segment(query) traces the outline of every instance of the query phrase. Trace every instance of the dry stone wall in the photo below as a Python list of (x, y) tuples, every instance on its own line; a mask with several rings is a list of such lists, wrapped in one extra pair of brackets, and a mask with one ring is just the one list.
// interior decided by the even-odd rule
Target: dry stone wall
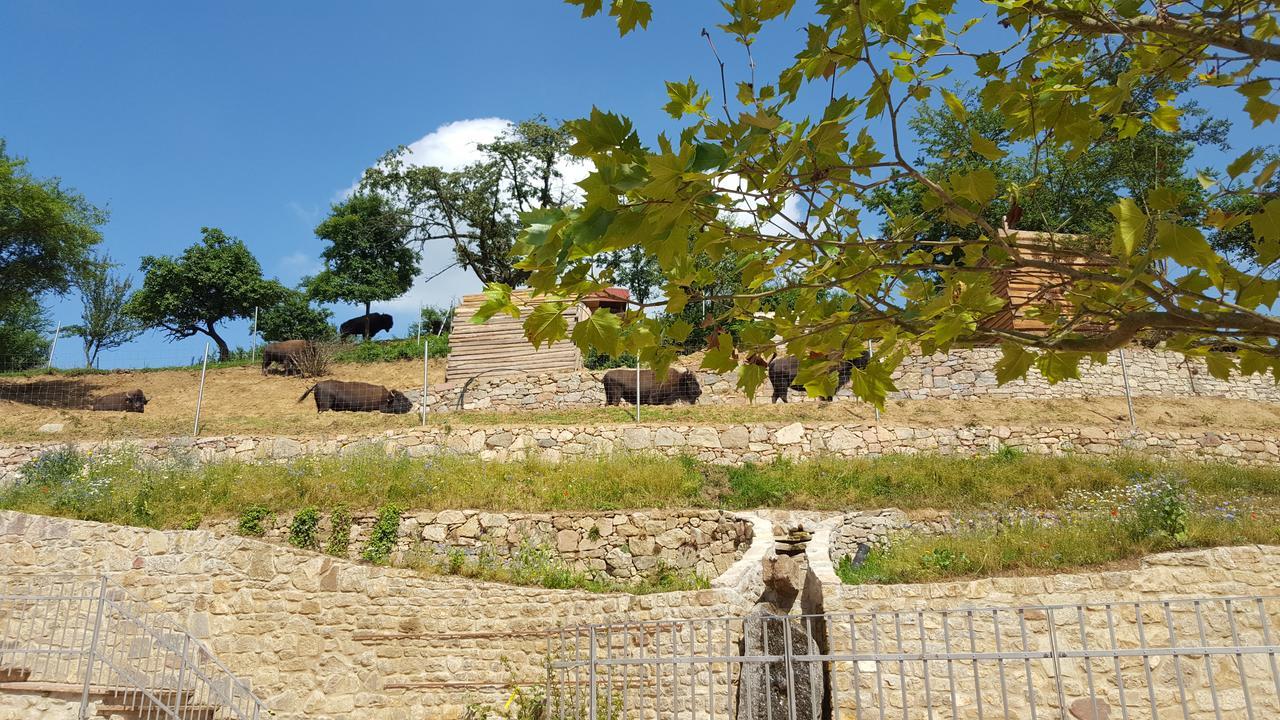
[[(1280, 716), (1280, 701), (1265, 653), (1230, 661), (1231, 654), (1136, 657), (1087, 661), (1066, 657), (1050, 661), (1042, 652), (1053, 647), (1072, 653), (1116, 646), (1124, 653), (1138, 647), (1199, 646), (1220, 648), (1267, 643), (1269, 628), (1280, 626), (1280, 601), (1273, 596), (1280, 578), (1280, 546), (1250, 546), (1157, 554), (1143, 559), (1137, 569), (1031, 577), (1008, 577), (927, 584), (843, 586), (831, 568), (831, 532), (847, 518), (833, 518), (821, 526), (808, 546), (810, 569), (821, 588), (823, 611), (840, 614), (831, 635), (833, 653), (870, 653), (872, 641), (890, 645), (906, 636), (906, 652), (934, 652), (932, 662), (836, 664), (832, 670), (841, 709), (851, 715), (856, 707), (874, 714), (876, 706), (895, 716), (905, 707), (921, 713), (927, 706), (946, 715), (952, 705), (946, 684), (959, 682), (958, 706), (964, 717), (976, 716), (979, 702), (1017, 717), (1030, 717), (1035, 706), (1045, 716), (1083, 718), (1118, 717), (1121, 704), (1131, 717), (1150, 717), (1149, 701), (1157, 706), (1160, 716), (1204, 718), (1245, 716), (1244, 684), (1249, 684), (1256, 716)], [(1037, 660), (1005, 662), (999, 669), (993, 662), (950, 664), (936, 658), (955, 649), (979, 653), (1031, 652)], [(927, 675), (936, 683), (930, 699)], [(1178, 599), (1216, 598), (1197, 603)], [(1158, 690), (1149, 696), (1143, 691), (1148, 685)], [(1267, 595), (1265, 600), (1240, 599)]]
[[(657, 425), (437, 427), (392, 431), (373, 436), (335, 436), (324, 438), (225, 436), (155, 440), (72, 443), (77, 449), (96, 452), (133, 452), (146, 462), (284, 462), (308, 455), (340, 455), (372, 451), (427, 457), (441, 453), (472, 456), (489, 462), (533, 458), (553, 462), (623, 453), (648, 453), (671, 457), (688, 456), (710, 463), (728, 465), (769, 462), (777, 458), (802, 459), (832, 456), (853, 457), (924, 453), (975, 455), (994, 453), (1006, 447), (1029, 453), (1052, 455), (1079, 454), (1102, 455), (1135, 452), (1173, 459), (1228, 462), (1245, 465), (1268, 465), (1280, 462), (1280, 444), (1275, 436), (1234, 432), (1142, 431), (1094, 428), (979, 426), (919, 428), (828, 422), (799, 422), (726, 425)], [(24, 442), (0, 445), (0, 483), (15, 481), (23, 464), (67, 443)]]
[(178, 619), (239, 677), (246, 678), (278, 718), (322, 720), (357, 717), (370, 720), (460, 717), (475, 701), (501, 706), (510, 694), (508, 683), (541, 686), (549, 633), (558, 626), (605, 622), (638, 622), (672, 618), (705, 618), (747, 612), (763, 591), (761, 566), (772, 532), (769, 522), (755, 517), (753, 535), (762, 539), (706, 590), (637, 596), (517, 587), (359, 564), (265, 542), (206, 531), (159, 531), (0, 512), (0, 572), (12, 575), (102, 573), (140, 599)]
[[(411, 556), (445, 564), (452, 553), (468, 560), (504, 564), (523, 551), (545, 552), (576, 570), (627, 580), (641, 579), (664, 569), (689, 572), (708, 580), (726, 572), (751, 545), (753, 526), (748, 517), (724, 511), (672, 510), (623, 511), (608, 513), (521, 513), (468, 510), (412, 511), (403, 514), (392, 558), (397, 565)], [(355, 514), (350, 531), (348, 559), (357, 560), (376, 518), (373, 514)], [(273, 518), (263, 540), (287, 543), (293, 515), (287, 514)], [(223, 535), (235, 533), (235, 519), (208, 528)], [(332, 531), (328, 518), (323, 518), (315, 536), (326, 540)]]
[[(41, 720), (77, 720), (81, 718), (79, 701), (52, 697), (46, 697), (32, 693), (17, 693), (0, 689), (0, 720), (32, 720), (37, 718)], [(96, 712), (96, 705), (91, 703), (87, 716), (94, 717)]]
[[(1225, 382), (1212, 377), (1202, 362), (1189, 362), (1180, 354), (1136, 347), (1124, 350), (1123, 372), (1119, 350), (1109, 353), (1105, 364), (1082, 363), (1079, 379), (1051, 385), (1033, 369), (1026, 379), (998, 386), (994, 369), (1001, 352), (995, 348), (958, 349), (948, 353), (908, 356), (891, 376), (899, 391), (889, 396), (895, 399), (959, 399), (989, 396), (1028, 399), (1081, 398), (1124, 395), (1124, 370), (1134, 397), (1187, 397), (1206, 396), (1280, 402), (1280, 388), (1266, 376), (1237, 377)], [(428, 389), (427, 402), (432, 412), (452, 412), (460, 409), (503, 411), (598, 406), (605, 404), (600, 371), (579, 370), (548, 373), (483, 375), (470, 382), (456, 381)], [(699, 404), (728, 405), (748, 403), (748, 399), (737, 387), (737, 373), (720, 374), (697, 371), (703, 391)], [(794, 390), (790, 394), (791, 402), (816, 401)], [(406, 392), (417, 404), (423, 395), (419, 390)], [(759, 396), (767, 401), (770, 392), (766, 381)], [(838, 396), (851, 399), (851, 391), (845, 387)]]

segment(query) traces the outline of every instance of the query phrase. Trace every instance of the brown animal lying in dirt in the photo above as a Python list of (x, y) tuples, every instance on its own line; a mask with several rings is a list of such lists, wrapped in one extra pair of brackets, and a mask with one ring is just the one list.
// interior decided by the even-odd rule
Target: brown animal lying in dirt
[(144, 413), (144, 408), (148, 401), (142, 390), (136, 389), (130, 391), (111, 394), (94, 399), (91, 404), (91, 409), (95, 411), (118, 411)]
[(366, 383), (326, 380), (317, 383), (307, 390), (296, 402), (301, 402), (310, 394), (314, 393), (317, 412), (334, 411), (378, 412), (400, 414), (408, 413), (412, 408), (412, 403), (404, 394), (397, 390), (389, 390), (383, 386)]

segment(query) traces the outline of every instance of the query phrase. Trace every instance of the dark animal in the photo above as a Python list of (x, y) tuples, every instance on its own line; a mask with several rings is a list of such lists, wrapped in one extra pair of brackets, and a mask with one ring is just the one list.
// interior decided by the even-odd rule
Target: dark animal
[(332, 411), (376, 412), (399, 414), (408, 413), (412, 408), (412, 403), (401, 391), (388, 389), (383, 386), (366, 383), (326, 380), (315, 384), (300, 396), (297, 402), (301, 402), (310, 394), (314, 393), (317, 412)]
[(119, 411), (139, 413), (143, 413), (148, 400), (141, 389), (136, 389), (131, 391), (111, 394), (94, 399), (91, 404), (91, 409), (95, 411)]
[[(655, 382), (655, 374), (653, 370), (643, 370), (638, 374), (640, 403), (651, 405), (667, 405), (682, 400), (694, 405), (702, 392), (695, 373), (690, 371), (681, 372), (674, 369), (669, 369), (665, 381), (660, 383)], [(604, 373), (603, 382), (607, 405), (636, 402), (637, 392), (637, 373), (634, 369), (616, 368)]]
[(313, 344), (305, 340), (289, 340), (267, 344), (263, 349), (262, 362), (262, 373), (267, 374), (270, 365), (277, 363), (283, 365), (285, 374), (289, 374), (302, 371), (300, 365), (306, 353), (313, 349)]
[(393, 326), (393, 319), (391, 315), (383, 313), (370, 313), (347, 320), (341, 324), (339, 330), (340, 336), (346, 337), (366, 334), (366, 321), (367, 323), (367, 336), (371, 337), (381, 331), (390, 331)]
[[(775, 357), (769, 361), (767, 373), (773, 389), (772, 402), (788, 402), (788, 389), (803, 391), (806, 389), (802, 386), (792, 384), (799, 372), (800, 362), (795, 356), (789, 356)], [(849, 382), (853, 368), (866, 369), (869, 359), (868, 355), (864, 353), (854, 360), (843, 360), (838, 371), (838, 382), (836, 391)], [(835, 395), (822, 397), (826, 401), (832, 401)]]

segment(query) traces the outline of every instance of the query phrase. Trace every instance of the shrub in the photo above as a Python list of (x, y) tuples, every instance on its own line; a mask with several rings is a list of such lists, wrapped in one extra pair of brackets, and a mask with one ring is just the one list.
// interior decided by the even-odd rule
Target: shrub
[[(412, 338), (394, 340), (365, 342), (344, 346), (334, 352), (332, 361), (342, 363), (390, 362), (422, 359), (423, 351), (421, 342)], [(450, 351), (447, 335), (429, 335), (424, 338), (428, 345), (430, 357), (437, 358), (447, 356)]]
[(193, 513), (184, 520), (181, 526), (181, 529), (190, 531), (199, 529), (200, 526), (203, 520), (202, 516), (198, 513)]
[(319, 543), (317, 533), (320, 517), (318, 509), (313, 506), (309, 506), (298, 511), (291, 522), (288, 541), (296, 547), (304, 549), (316, 549)]
[(331, 533), (324, 552), (330, 555), (344, 558), (348, 556), (350, 541), (350, 532), (352, 520), (349, 510), (344, 505), (339, 505), (332, 510), (330, 516)]
[(637, 360), (632, 353), (623, 353), (615, 357), (610, 355), (599, 352), (593, 348), (589, 348), (584, 358), (584, 366), (590, 370), (602, 370), (623, 367), (635, 368)]
[(374, 564), (383, 564), (387, 563), (395, 546), (398, 535), (398, 531), (401, 520), (402, 509), (398, 506), (393, 504), (388, 504), (380, 508), (365, 548), (362, 554), (363, 559)]
[(330, 343), (315, 342), (308, 345), (296, 355), (296, 367), (301, 374), (306, 377), (319, 377), (329, 374), (331, 361), (335, 351), (334, 345)]
[(263, 505), (252, 505), (247, 507), (240, 513), (237, 528), (237, 533), (244, 536), (261, 537), (266, 533), (273, 517), (272, 511)]
[(86, 465), (86, 458), (73, 447), (68, 446), (44, 452), (21, 467), (19, 473), (22, 483), (46, 488), (61, 487), (79, 477)]

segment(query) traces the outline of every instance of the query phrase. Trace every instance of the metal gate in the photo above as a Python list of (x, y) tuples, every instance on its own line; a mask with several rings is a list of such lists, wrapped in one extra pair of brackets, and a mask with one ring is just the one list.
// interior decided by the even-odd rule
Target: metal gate
[(921, 718), (945, 720), (1025, 719), (1100, 720), (1280, 718), (1279, 597), (1225, 597), (1061, 605), (674, 620), (566, 628), (550, 640), (546, 717), (577, 720), (668, 719), (779, 720)]

